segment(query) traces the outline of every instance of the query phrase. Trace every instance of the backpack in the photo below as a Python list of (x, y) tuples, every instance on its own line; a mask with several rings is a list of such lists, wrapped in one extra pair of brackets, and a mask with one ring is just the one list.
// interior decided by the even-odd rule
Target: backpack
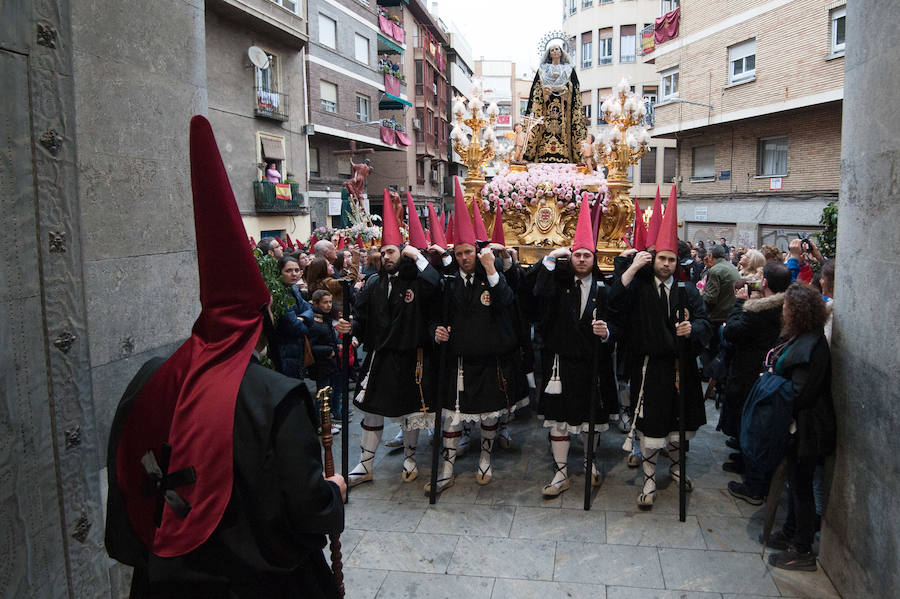
[(741, 450), (748, 467), (759, 473), (771, 473), (786, 454), (790, 436), (790, 428), (793, 418), (793, 381), (768, 370), (759, 377), (749, 392), (742, 411), (740, 436)]

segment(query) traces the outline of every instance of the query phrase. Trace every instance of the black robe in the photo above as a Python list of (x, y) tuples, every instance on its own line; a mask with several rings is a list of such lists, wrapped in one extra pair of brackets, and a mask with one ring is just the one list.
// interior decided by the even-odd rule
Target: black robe
[(338, 487), (322, 478), (321, 447), (316, 433), (316, 414), (310, 394), (302, 382), (280, 375), (252, 360), (245, 373), (236, 400), (234, 426), (234, 474), (232, 495), (220, 522), (207, 541), (186, 555), (167, 559), (149, 553), (129, 523), (125, 501), (117, 483), (117, 447), (129, 412), (142, 387), (165, 360), (159, 358), (148, 361), (132, 380), (117, 409), (110, 436), (107, 461), (109, 483), (106, 546), (109, 556), (135, 568), (132, 584), (132, 597), (206, 598), (294, 597), (337, 598), (337, 590), (322, 551), (326, 543), (326, 533), (340, 533), (344, 526), (344, 510)]
[[(516, 403), (520, 381), (520, 356), (515, 309), (515, 295), (503, 275), (498, 273), (499, 281), (493, 288), (489, 284), (484, 269), (479, 262), (476, 267), (471, 288), (467, 289), (463, 278), (457, 276), (446, 278), (442, 293), (447, 294), (447, 323), (451, 328), (445, 374), (448, 385), (441, 392), (442, 407), (455, 412), (458, 398), (460, 413), (472, 415), (496, 412), (509, 409)], [(457, 393), (458, 358), (462, 357), (464, 389)]]
[[(679, 352), (675, 332), (675, 317), (679, 304), (681, 292), (677, 281), (673, 281), (669, 297), (669, 317), (660, 310), (657, 282), (650, 264), (637, 273), (628, 287), (623, 286), (619, 277), (615, 280), (610, 293), (610, 316), (622, 333), (628, 352), (628, 376), (631, 386), (631, 406), (637, 406), (643, 378), (643, 417), (637, 419), (636, 428), (646, 437), (663, 438), (679, 429), (678, 415), (679, 395), (675, 381), (676, 365)], [(686, 404), (685, 431), (695, 431), (706, 422), (704, 403), (699, 372), (696, 365), (696, 356), (700, 348), (707, 343), (713, 330), (706, 317), (705, 306), (695, 285), (685, 281), (684, 299), (692, 329), (685, 360), (686, 377), (681, 383), (685, 388)], [(646, 375), (642, 376), (646, 357)]]
[[(598, 269), (593, 271), (592, 283), (584, 312), (580, 314), (580, 293), (575, 284), (574, 271), (569, 261), (560, 260), (553, 271), (547, 270), (542, 261), (537, 267), (534, 296), (542, 306), (542, 319), (539, 327), (543, 342), (541, 357), (542, 376), (540, 394), (540, 412), (547, 421), (566, 422), (570, 428), (586, 431), (589, 423), (592, 348), (595, 343), (599, 353), (597, 377), (593, 382), (597, 387), (595, 408), (595, 421), (598, 430), (607, 423), (609, 415), (617, 413), (618, 401), (613, 367), (612, 352), (616, 334), (614, 328), (610, 328), (610, 336), (604, 344), (593, 333), (591, 324), (596, 310), (598, 319), (609, 321), (604, 316), (606, 299), (605, 288), (597, 284), (602, 280)], [(555, 354), (559, 356), (559, 373), (562, 386), (562, 394), (549, 394), (544, 391), (550, 378)]]
[[(433, 336), (429, 324), (433, 319), (433, 311), (437, 309), (440, 275), (430, 264), (421, 272), (410, 258), (402, 257), (392, 283), (390, 297), (388, 293), (389, 276), (383, 271), (371, 277), (359, 294), (354, 307), (354, 335), (360, 339), (367, 354), (363, 367), (365, 379), (364, 393), (353, 400), (354, 404), (365, 412), (394, 418), (407, 416), (422, 411), (423, 397), (427, 409), (433, 413), (435, 388), (434, 369), (432, 362)], [(418, 361), (420, 353), (422, 358), (420, 385), (416, 383)]]

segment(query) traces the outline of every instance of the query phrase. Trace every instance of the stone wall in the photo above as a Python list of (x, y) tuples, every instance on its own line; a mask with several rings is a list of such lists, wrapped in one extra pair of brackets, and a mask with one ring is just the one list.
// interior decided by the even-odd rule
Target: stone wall
[(900, 94), (900, 47), (882, 42), (893, 31), (897, 6), (893, 0), (865, 0), (848, 4), (847, 24), (846, 93), (843, 127), (842, 178), (838, 234), (833, 351), (834, 388), (838, 427), (838, 446), (821, 543), (821, 561), (843, 597), (893, 597), (900, 586), (900, 563), (898, 559), (900, 530), (896, 507), (900, 489), (897, 460), (897, 424), (900, 420), (900, 358), (896, 348), (896, 332), (900, 317), (900, 305), (893, 296), (900, 283), (900, 265), (895, 248), (900, 247), (900, 124), (896, 116), (896, 102), (884, 101)]

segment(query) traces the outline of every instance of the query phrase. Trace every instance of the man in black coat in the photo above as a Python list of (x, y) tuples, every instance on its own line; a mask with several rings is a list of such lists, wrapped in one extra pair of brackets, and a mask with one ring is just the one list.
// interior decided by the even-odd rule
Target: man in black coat
[[(658, 249), (655, 256), (647, 251), (636, 252), (632, 249), (623, 253), (623, 259), (632, 262), (613, 286), (610, 299), (613, 322), (622, 328), (628, 352), (631, 405), (635, 406), (635, 428), (639, 432), (644, 484), (637, 500), (639, 507), (652, 507), (656, 490), (655, 471), (657, 455), (661, 449), (667, 448), (671, 461), (670, 474), (677, 483), (680, 476), (678, 437), (679, 425), (678, 418), (679, 392), (676, 386), (676, 372), (679, 357), (678, 338), (689, 340), (691, 347), (687, 354), (686, 377), (677, 383), (684, 386), (686, 407), (685, 436), (689, 440), (706, 421), (700, 378), (695, 362), (696, 352), (709, 338), (711, 330), (700, 295), (692, 283), (675, 284), (673, 276), (677, 257), (671, 249)], [(687, 308), (686, 320), (677, 321), (677, 310), (682, 303)], [(692, 488), (688, 478), (687, 490)]]
[[(791, 282), (791, 273), (783, 263), (772, 262), (765, 265), (759, 292), (753, 291), (754, 297), (749, 298), (747, 286), (736, 291), (736, 305), (729, 317), (724, 330), (724, 339), (733, 351), (729, 367), (725, 392), (725, 401), (722, 406), (719, 428), (725, 434), (735, 438), (734, 445), (739, 446), (742, 409), (748, 393), (763, 370), (766, 353), (777, 344), (781, 330), (781, 317), (784, 293)], [(723, 464), (723, 469), (730, 472), (743, 473), (743, 462), (738, 453), (731, 456), (732, 460)]]
[(447, 421), (443, 428), (443, 465), (437, 482), (439, 492), (454, 484), (453, 468), (464, 421), (481, 424), (481, 453), (475, 481), (483, 486), (492, 480), (491, 456), (497, 433), (499, 417), (513, 408), (515, 389), (518, 385), (519, 369), (518, 335), (515, 316), (515, 295), (502, 274), (497, 271), (493, 250), (487, 246), (477, 253), (474, 243), (457, 242), (454, 248), (458, 275), (445, 279), (443, 290), (447, 307), (447, 321), (440, 320), (435, 327), (434, 339), (438, 343), (448, 343), (447, 380), (454, 382), (453, 388), (439, 389), (444, 416)]

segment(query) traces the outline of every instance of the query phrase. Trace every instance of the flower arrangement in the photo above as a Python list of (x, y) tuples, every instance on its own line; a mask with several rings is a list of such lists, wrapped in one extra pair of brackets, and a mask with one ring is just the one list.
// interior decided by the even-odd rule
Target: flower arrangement
[[(554, 201), (562, 211), (576, 211), (580, 206), (582, 201), (588, 201), (592, 207), (597, 200), (601, 201), (605, 213), (608, 200), (607, 187), (604, 177), (600, 173), (586, 174), (580, 173), (574, 164), (535, 163), (528, 165), (527, 171), (507, 172), (494, 177), (482, 190), (482, 201), (484, 210), (490, 210), (498, 201), (504, 211), (526, 211), (530, 205), (535, 206)], [(595, 186), (597, 191), (590, 191), (583, 188)]]
[(311, 236), (315, 236), (318, 240), (330, 240), (337, 230), (327, 226), (320, 226), (312, 231)]
[(347, 229), (342, 230), (341, 233), (353, 243), (359, 235), (364, 241), (380, 240), (381, 236), (381, 228), (376, 226), (369, 226), (363, 223), (359, 223)]

